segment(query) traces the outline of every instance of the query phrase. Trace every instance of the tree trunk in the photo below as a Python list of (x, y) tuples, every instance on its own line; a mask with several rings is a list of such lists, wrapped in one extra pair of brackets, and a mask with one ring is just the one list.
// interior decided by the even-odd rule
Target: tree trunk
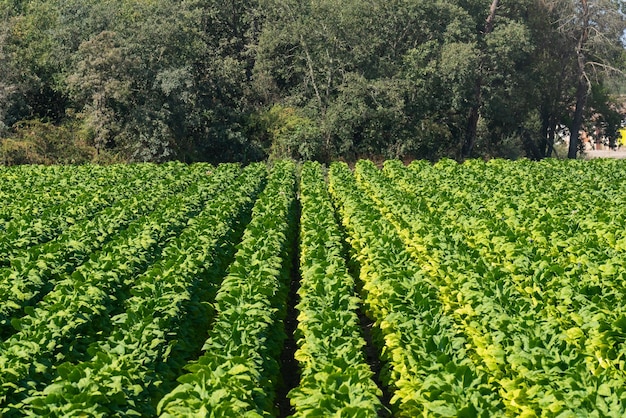
[(587, 97), (587, 83), (585, 78), (582, 75), (578, 82), (576, 94), (576, 104), (570, 132), (570, 140), (568, 154), (568, 159), (575, 159), (577, 155), (579, 139), (579, 133), (582, 126), (584, 109)]
[(548, 127), (547, 138), (547, 146), (546, 150), (544, 154), (545, 157), (550, 158), (552, 155), (554, 151), (555, 134), (556, 128), (556, 124), (553, 117), (550, 118), (550, 123)]
[(586, 65), (586, 59), (584, 49), (589, 37), (590, 23), (590, 17), (588, 4), (587, 0), (580, 0), (582, 16), (582, 28), (576, 48), (576, 52), (578, 68), (578, 78), (576, 94), (576, 102), (574, 114), (570, 131), (570, 141), (568, 153), (568, 159), (575, 159), (577, 156), (579, 137), (579, 132), (582, 126), (584, 112), (589, 88), (585, 69)]
[(479, 92), (482, 88), (482, 80), (479, 79), (476, 83), (476, 90), (478, 91), (475, 95), (475, 99), (477, 101), (470, 110), (462, 150), (462, 159), (470, 158), (477, 134), (477, 126), (479, 118), (479, 111), (481, 104), (482, 94)]
[(549, 140), (550, 122), (551, 119), (549, 111), (547, 110), (545, 106), (542, 106), (540, 113), (541, 123), (540, 135), (539, 148), (542, 158), (549, 156), (548, 151), (549, 146), (548, 144)]
[[(477, 134), (477, 127), (480, 116), (480, 109), (482, 106), (482, 95), (483, 73), (482, 75), (484, 58), (482, 56), (475, 85), (474, 102), (468, 114), (468, 121), (464, 138), (463, 144), (461, 148), (461, 159), (465, 159), (470, 157), (474, 146)], [(500, 0), (492, 0), (489, 16), (487, 18), (482, 35), (484, 36), (492, 32), (497, 8)]]

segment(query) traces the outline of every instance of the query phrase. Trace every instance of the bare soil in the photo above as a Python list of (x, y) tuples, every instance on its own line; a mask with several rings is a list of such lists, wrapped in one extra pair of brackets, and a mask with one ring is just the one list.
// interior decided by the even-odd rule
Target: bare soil
[(593, 150), (585, 151), (584, 158), (587, 159), (603, 158), (622, 159), (626, 159), (626, 148), (623, 148), (619, 150), (604, 149), (602, 150)]

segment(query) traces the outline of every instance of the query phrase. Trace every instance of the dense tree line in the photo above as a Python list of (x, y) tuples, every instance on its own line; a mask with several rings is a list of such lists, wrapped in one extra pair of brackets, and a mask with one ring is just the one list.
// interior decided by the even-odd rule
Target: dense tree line
[(465, 158), (477, 156), (527, 156), (535, 159), (553, 155), (557, 128), (566, 124), (575, 134), (570, 156), (576, 156), (577, 132), (588, 122), (600, 127), (608, 137), (614, 137), (621, 118), (614, 104), (626, 70), (624, 2), (620, 0), (230, 0), (0, 0), (0, 134), (4, 163), (100, 160), (159, 161), (171, 159), (221, 161), (288, 157), (322, 160), (378, 156), (388, 158)]

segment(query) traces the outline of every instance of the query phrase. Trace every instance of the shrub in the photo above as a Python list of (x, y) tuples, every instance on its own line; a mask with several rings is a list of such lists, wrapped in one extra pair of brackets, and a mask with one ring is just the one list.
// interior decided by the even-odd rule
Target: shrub
[(11, 138), (1, 139), (0, 150), (0, 156), (4, 165), (32, 164), (81, 164), (92, 160), (95, 156), (95, 148), (88, 146), (70, 127), (63, 125), (59, 126), (37, 119), (20, 122), (13, 127), (14, 133)]

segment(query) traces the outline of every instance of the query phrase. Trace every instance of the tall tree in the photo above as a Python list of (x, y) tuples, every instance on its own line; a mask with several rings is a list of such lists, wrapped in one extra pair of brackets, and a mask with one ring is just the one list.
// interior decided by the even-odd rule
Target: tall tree
[(189, 158), (216, 161), (242, 159), (260, 159), (262, 155), (245, 133), (245, 125), (250, 109), (254, 107), (257, 97), (251, 94), (252, 75), (256, 54), (257, 39), (264, 21), (264, 11), (257, 0), (198, 0), (185, 3), (185, 15), (192, 19), (195, 47), (185, 58), (189, 66), (189, 77), (190, 87), (188, 91), (192, 106), (188, 108), (185, 123), (188, 141), (184, 152)]
[(529, 16), (529, 25), (533, 34), (535, 49), (532, 66), (532, 78), (535, 88), (531, 90), (537, 101), (537, 107), (540, 123), (540, 127), (537, 136), (537, 146), (542, 158), (552, 156), (555, 152), (554, 146), (557, 139), (557, 131), (570, 120), (569, 109), (571, 102), (571, 86), (575, 85), (575, 73), (574, 52), (570, 47), (570, 41), (561, 33), (555, 30), (553, 23), (558, 20), (558, 11), (548, 9), (539, 2)]
[(0, 17), (2, 24), (0, 27), (0, 138), (7, 133), (7, 114), (11, 105), (12, 97), (17, 90), (16, 80), (14, 78), (15, 72), (13, 68), (13, 63), (6, 48), (6, 44), (10, 27), (10, 10), (7, 8)]
[(281, 100), (304, 107), (323, 128), (326, 152), (329, 156), (380, 154), (392, 157), (413, 156), (436, 158), (442, 150), (449, 146), (448, 140), (458, 131), (458, 113), (465, 113), (467, 73), (473, 71), (474, 39), (472, 18), (462, 6), (451, 1), (411, 2), (393, 0), (365, 2), (361, 0), (340, 1), (334, 0), (315, 1), (269, 0), (265, 3), (269, 18), (260, 39), (254, 77), (265, 101)]
[[(480, 114), (480, 110), (483, 101), (482, 94), (484, 78), (483, 71), (484, 73), (485, 59), (481, 58), (479, 61), (479, 66), (474, 88), (474, 92), (473, 103), (470, 109), (467, 120), (467, 126), (461, 151), (461, 158), (466, 158), (470, 156), (476, 140), (478, 122)], [(498, 6), (500, 0), (492, 0), (488, 15), (485, 22), (480, 38), (484, 38), (492, 32), (494, 27), (494, 23)]]
[(576, 40), (575, 46), (576, 62), (577, 65), (576, 82), (575, 107), (570, 130), (571, 134), (568, 152), (568, 158), (572, 159), (577, 157), (579, 138), (579, 132), (581, 128), (583, 120), (583, 114), (589, 93), (591, 89), (591, 82), (587, 70), (587, 56), (586, 51), (589, 40), (592, 25), (591, 16), (588, 0), (580, 0), (580, 6), (574, 10), (574, 14), (568, 17), (579, 21), (577, 30), (573, 32)]
[(551, 1), (547, 0), (543, 4), (550, 13), (555, 13), (559, 17), (554, 23), (555, 30), (563, 34), (569, 42), (569, 47), (572, 52), (575, 65), (574, 75), (575, 81), (573, 101), (573, 110), (570, 127), (570, 141), (568, 153), (568, 158), (576, 158), (579, 145), (579, 133), (583, 124), (584, 113), (592, 86), (608, 74), (617, 70), (615, 63), (623, 49), (621, 39), (625, 29), (626, 16), (624, 12), (624, 2), (620, 0), (559, 0)]

